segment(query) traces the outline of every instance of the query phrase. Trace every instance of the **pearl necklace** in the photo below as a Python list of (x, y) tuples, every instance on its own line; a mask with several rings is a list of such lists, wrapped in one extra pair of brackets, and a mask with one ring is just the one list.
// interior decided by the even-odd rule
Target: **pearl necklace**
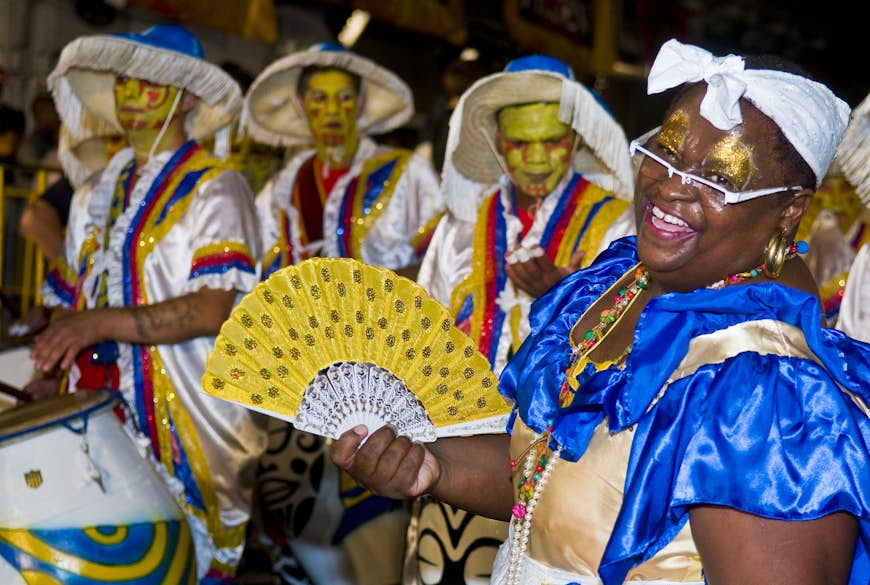
[[(544, 433), (536, 434), (526, 453), (522, 478), (518, 483), (519, 497), (522, 501), (512, 507), (510, 554), (507, 581), (507, 585), (522, 585), (522, 566), (528, 546), (533, 514), (541, 495), (544, 486), (549, 478), (561, 452), (560, 446), (551, 455), (547, 455), (552, 428), (551, 422)], [(517, 464), (516, 460), (511, 460), (511, 468), (515, 468)]]

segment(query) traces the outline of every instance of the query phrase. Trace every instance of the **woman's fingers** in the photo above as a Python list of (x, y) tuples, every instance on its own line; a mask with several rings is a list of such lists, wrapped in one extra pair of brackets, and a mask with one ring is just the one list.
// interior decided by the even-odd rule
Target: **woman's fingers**
[(427, 452), (423, 446), (412, 442), (408, 437), (396, 435), (392, 427), (386, 426), (369, 435), (362, 444), (363, 437), (352, 429), (343, 434), (333, 445), (331, 456), (334, 463), (347, 471), (359, 482), (375, 493), (391, 498), (400, 499), (418, 495), (430, 487), (434, 475), (431, 471), (421, 478), (421, 471)]

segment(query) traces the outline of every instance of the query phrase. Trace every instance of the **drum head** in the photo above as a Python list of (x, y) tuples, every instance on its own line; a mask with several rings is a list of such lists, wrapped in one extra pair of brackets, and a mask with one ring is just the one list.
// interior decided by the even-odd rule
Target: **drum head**
[(34, 402), (9, 410), (0, 412), (0, 444), (13, 440), (19, 437), (43, 430), (69, 420), (80, 418), (87, 413), (110, 405), (118, 400), (114, 395), (106, 391), (83, 391)]

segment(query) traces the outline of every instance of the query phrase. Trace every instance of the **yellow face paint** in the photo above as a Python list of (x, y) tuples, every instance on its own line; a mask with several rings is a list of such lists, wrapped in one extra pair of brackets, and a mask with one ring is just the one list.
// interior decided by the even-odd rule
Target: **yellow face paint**
[(715, 144), (709, 154), (705, 159), (703, 165), (707, 177), (720, 177), (724, 180), (723, 186), (732, 190), (744, 189), (756, 170), (756, 166), (753, 157), (752, 147), (744, 143), (739, 136), (730, 134)]
[(564, 176), (570, 166), (574, 134), (569, 127), (558, 119), (559, 104), (554, 103), (540, 103), (505, 107), (497, 115), (499, 137), (498, 146), (506, 161), (508, 175), (517, 190), (530, 197), (544, 197), (552, 191)]
[(122, 128), (128, 133), (158, 133), (169, 116), (174, 102), (180, 90), (174, 87), (155, 84), (141, 79), (122, 77), (117, 77), (114, 87), (114, 93), (116, 113)]
[(313, 74), (309, 79), (302, 100), (303, 107), (315, 140), (315, 145), (319, 158), (338, 166), (346, 166), (352, 158), (358, 145), (359, 139), (357, 125), (358, 95), (352, 76), (340, 70), (329, 70)]

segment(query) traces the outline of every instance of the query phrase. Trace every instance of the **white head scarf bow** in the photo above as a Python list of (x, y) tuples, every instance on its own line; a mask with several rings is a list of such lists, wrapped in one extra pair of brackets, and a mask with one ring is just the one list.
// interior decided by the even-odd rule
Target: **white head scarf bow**
[(786, 138), (815, 173), (818, 188), (833, 158), (849, 119), (850, 107), (835, 95), (826, 86), (801, 76), (775, 70), (745, 69), (744, 58), (734, 55), (716, 57), (706, 50), (671, 39), (662, 46), (653, 64), (648, 77), (648, 94), (659, 93), (686, 83), (702, 81), (707, 82), (707, 91), (701, 103), (700, 114), (720, 130), (728, 130), (743, 122), (738, 99), (745, 98), (777, 124)]

